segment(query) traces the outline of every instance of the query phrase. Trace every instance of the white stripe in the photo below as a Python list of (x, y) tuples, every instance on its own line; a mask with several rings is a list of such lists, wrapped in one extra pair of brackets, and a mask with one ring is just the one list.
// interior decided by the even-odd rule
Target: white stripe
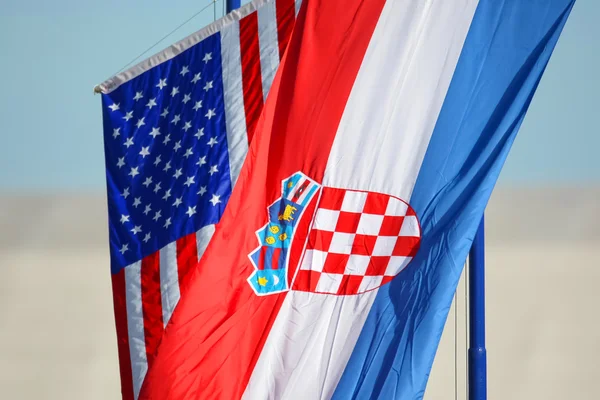
[(299, 12), (302, 2), (302, 0), (295, 0), (295, 15), (297, 16)]
[(231, 180), (233, 188), (238, 177), (241, 167), (248, 150), (248, 140), (246, 128), (246, 122), (243, 95), (239, 27), (239, 21), (227, 26), (222, 30), (221, 37), (221, 45), (223, 76), (223, 82), (226, 125), (229, 159)]
[(261, 70), (262, 79), (263, 97), (265, 101), (266, 99), (274, 78), (275, 73), (279, 64), (278, 29), (276, 14), (276, 2), (273, 1), (258, 9), (257, 13), (258, 17), (258, 28)]
[(163, 314), (163, 325), (166, 326), (180, 298), (179, 279), (178, 273), (177, 252), (177, 242), (171, 242), (160, 250), (160, 269), (161, 291), (161, 295)]
[(344, 325), (353, 325), (349, 322), (341, 319), (364, 320), (375, 297), (375, 293), (368, 292), (360, 297), (365, 300), (358, 302), (346, 301), (358, 296), (347, 297), (301, 292), (289, 292), (273, 326), (242, 398), (248, 400), (260, 399), (279, 400), (329, 399), (341, 373), (339, 366), (347, 364), (347, 354), (351, 353), (360, 333), (360, 329), (348, 330)]
[[(428, 1), (397, 0), (386, 2), (348, 100), (329, 158), (323, 184), (329, 186), (387, 193), (406, 199), (410, 198), (426, 149), (455, 68), (477, 4), (477, 0), (445, 1)], [(294, 292), (288, 294), (276, 319), (244, 394), (245, 399), (330, 399), (350, 357), (378, 290), (360, 295), (342, 297)]]
[(198, 260), (200, 260), (206, 249), (215, 231), (215, 225), (207, 225), (199, 230), (196, 234), (197, 249), (198, 255)]
[[(179, 274), (177, 256), (177, 242), (171, 242), (160, 250), (160, 266), (161, 294), (163, 313), (163, 324), (165, 328), (180, 298)], [(215, 225), (207, 225), (196, 232), (196, 238), (198, 261), (201, 258), (207, 246), (215, 231)]]
[(141, 290), (141, 266), (142, 262), (140, 261), (125, 267), (126, 308), (127, 312), (128, 334), (134, 393), (134, 399), (138, 398), (141, 386), (148, 369), (144, 331)]
[[(137, 399), (148, 368), (145, 342), (141, 292), (141, 266), (143, 262), (139, 261), (125, 268), (126, 302), (128, 329), (128, 333), (135, 399)], [(165, 328), (180, 298), (180, 294), (177, 257), (177, 242), (171, 242), (160, 250), (160, 267), (161, 295), (163, 318), (163, 324)], [(215, 225), (208, 225), (197, 231), (196, 236), (198, 259), (201, 258), (215, 230)]]

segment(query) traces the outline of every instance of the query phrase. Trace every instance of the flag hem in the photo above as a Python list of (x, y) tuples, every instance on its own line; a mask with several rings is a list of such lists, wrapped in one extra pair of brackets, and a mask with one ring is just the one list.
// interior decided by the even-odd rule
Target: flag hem
[(154, 67), (172, 59), (208, 37), (220, 31), (225, 27), (241, 19), (255, 11), (265, 3), (273, 2), (276, 0), (255, 0), (233, 11), (221, 18), (181, 40), (120, 73), (95, 86), (94, 91), (96, 93), (109, 94), (123, 84), (135, 78)]

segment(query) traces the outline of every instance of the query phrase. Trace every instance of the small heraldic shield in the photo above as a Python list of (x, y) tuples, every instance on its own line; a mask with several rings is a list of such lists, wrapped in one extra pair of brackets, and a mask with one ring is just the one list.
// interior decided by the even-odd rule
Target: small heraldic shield
[(415, 211), (404, 200), (385, 194), (322, 186), (302, 173), (298, 172), (282, 181), (282, 196), (268, 207), (269, 222), (255, 233), (260, 244), (249, 256), (255, 270), (247, 280), (257, 295), (267, 295), (291, 290), (338, 295), (355, 295), (375, 289), (389, 282), (411, 262), (419, 248), (421, 232)]

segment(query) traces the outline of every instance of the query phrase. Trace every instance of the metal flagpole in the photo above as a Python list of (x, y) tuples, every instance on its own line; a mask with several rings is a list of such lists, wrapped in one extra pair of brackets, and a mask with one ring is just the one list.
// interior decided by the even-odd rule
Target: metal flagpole
[(487, 400), (487, 375), (485, 337), (485, 255), (484, 218), (482, 218), (474, 239), (469, 256), (469, 318), (468, 383), (469, 400)]
[(226, 13), (228, 13), (240, 7), (241, 5), (241, 0), (225, 0), (226, 2)]

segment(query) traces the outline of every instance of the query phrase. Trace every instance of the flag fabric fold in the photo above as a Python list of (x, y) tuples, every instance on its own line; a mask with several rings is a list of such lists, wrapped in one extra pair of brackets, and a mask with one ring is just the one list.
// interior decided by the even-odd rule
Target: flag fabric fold
[(292, 0), (256, 0), (98, 86), (102, 98), (109, 218), (109, 232), (114, 305), (123, 399), (137, 399), (148, 368), (152, 365), (165, 328), (181, 297), (188, 272), (196, 266), (213, 234), (237, 179), (273, 78), (290, 37), (299, 3)]
[(504, 160), (574, 2), (570, 0), (532, 1), (508, 0), (415, 1), (389, 0), (304, 1), (288, 47), (276, 74), (240, 176), (214, 236), (198, 265), (191, 270), (186, 290), (170, 320), (140, 394), (141, 399), (422, 399), (433, 359), (468, 249)]

